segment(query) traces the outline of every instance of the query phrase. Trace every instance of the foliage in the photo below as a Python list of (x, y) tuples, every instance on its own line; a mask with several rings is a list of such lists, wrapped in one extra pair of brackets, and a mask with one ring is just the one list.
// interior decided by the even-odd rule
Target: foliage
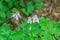
[[(26, 0), (1, 0), (0, 3), (0, 17), (4, 18), (5, 19), (7, 15), (8, 18), (11, 18), (12, 14), (12, 12), (14, 12), (18, 11), (23, 12), (26, 16), (30, 16), (28, 15), (36, 8), (37, 9), (41, 9), (42, 7), (41, 2), (40, 1), (42, 0), (29, 0), (31, 1), (27, 0), (26, 1), (27, 1), (25, 5), (25, 1)], [(4, 20), (0, 19), (0, 23), (2, 23)], [(33, 4), (34, 1), (35, 4)], [(2, 15), (3, 15), (3, 16), (2, 17)]]
[[(39, 19), (40, 22), (38, 23), (34, 23), (30, 24), (26, 22), (21, 22), (23, 23), (19, 25), (15, 30), (16, 31), (12, 31), (9, 27), (9, 24), (4, 23), (0, 28), (0, 40), (39, 40), (37, 39), (42, 40), (55, 40), (55, 38), (53, 34), (58, 35), (56, 36), (60, 36), (60, 22), (56, 22), (58, 23), (50, 21), (50, 19), (48, 18), (40, 17), (40, 21)], [(60, 40), (60, 38), (58, 38), (59, 40)]]
[[(8, 21), (12, 21), (12, 17), (12, 14), (16, 12), (17, 11), (18, 11), (25, 14), (27, 16), (29, 16), (31, 12), (32, 12), (36, 9), (41, 9), (42, 8), (41, 1), (42, 0), (27, 0), (26, 4), (24, 1), (25, 0), (0, 0), (0, 24), (3, 24), (1, 25), (0, 26), (0, 40), (55, 40), (57, 38), (59, 40), (60, 40), (59, 35), (60, 37), (60, 21), (58, 22), (49, 21), (51, 20), (48, 18), (40, 17), (39, 19), (39, 23), (32, 23), (30, 24), (26, 22), (22, 22), (20, 25), (19, 21), (17, 21), (18, 27), (16, 27), (16, 28), (13, 32), (10, 26), (14, 25), (13, 23), (15, 22), (9, 24), (8, 22), (4, 23), (6, 19), (7, 18), (11, 19), (11, 20)], [(14, 20), (13, 19), (13, 21), (14, 21)], [(11, 24), (12, 24), (13, 25), (11, 25)]]

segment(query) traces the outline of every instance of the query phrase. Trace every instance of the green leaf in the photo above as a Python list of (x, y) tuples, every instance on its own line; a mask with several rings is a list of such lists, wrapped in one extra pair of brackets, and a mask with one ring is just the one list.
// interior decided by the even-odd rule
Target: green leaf
[(24, 40), (31, 40), (31, 38), (27, 35), (25, 35), (24, 38)]
[(4, 0), (7, 2), (11, 2), (11, 0)]
[(42, 4), (38, 3), (35, 4), (36, 9), (42, 9)]
[(20, 0), (20, 2), (19, 3), (21, 7), (22, 7), (26, 6), (24, 4), (24, 0)]
[(0, 40), (7, 40), (7, 38), (3, 36), (0, 36)]
[(15, 0), (14, 3), (14, 4), (17, 8), (19, 5), (17, 0)]
[(12, 9), (13, 14), (15, 11), (15, 14), (18, 10), (15, 8)]
[(13, 13), (12, 13), (8, 10), (6, 13), (6, 15), (8, 18), (12, 18)]
[(29, 14), (34, 10), (34, 6), (32, 2), (28, 2), (27, 5), (27, 13)]
[(0, 11), (3, 10), (3, 5), (1, 1), (0, 2)]
[(9, 38), (9, 40), (24, 40), (24, 36), (23, 31), (19, 30), (21, 31), (17, 31), (11, 34)]
[(60, 40), (60, 38), (57, 39)]
[(5, 18), (1, 17), (0, 18), (0, 24), (4, 22), (5, 20)]
[(20, 9), (22, 13), (23, 12), (27, 17), (29, 15), (26, 10), (26, 8), (22, 8)]
[(32, 0), (36, 3), (40, 3), (42, 1), (40, 0)]
[(0, 34), (3, 35), (8, 36), (10, 34), (11, 30), (8, 25), (9, 24), (4, 23), (6, 24), (3, 24), (0, 28)]
[(13, 1), (9, 1), (11, 2), (8, 2), (8, 6), (10, 9), (13, 5)]
[(5, 19), (6, 16), (4, 12), (5, 11), (0, 11), (0, 17), (4, 17)]
[(51, 36), (47, 34), (46, 36), (45, 34), (43, 38), (42, 36), (42, 40), (53, 40), (55, 39)]

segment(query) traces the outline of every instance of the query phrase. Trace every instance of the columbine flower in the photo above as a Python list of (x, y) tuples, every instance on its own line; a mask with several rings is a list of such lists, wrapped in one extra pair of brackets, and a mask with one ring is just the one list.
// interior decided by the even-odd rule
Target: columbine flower
[(27, 23), (31, 23), (30, 24), (32, 23), (32, 18), (30, 17), (28, 17), (28, 19)]
[(39, 24), (39, 20), (37, 15), (34, 15), (33, 19), (33, 23), (38, 22)]
[(17, 20), (22, 17), (19, 15), (19, 12), (17, 12), (13, 14), (12, 17)]

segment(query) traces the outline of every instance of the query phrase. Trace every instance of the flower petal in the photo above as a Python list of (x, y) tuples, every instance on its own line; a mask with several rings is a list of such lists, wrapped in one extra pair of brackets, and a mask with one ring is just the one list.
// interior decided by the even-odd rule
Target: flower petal
[(39, 19), (37, 15), (34, 15), (33, 19), (33, 23), (38, 22), (39, 24)]
[(30, 24), (32, 23), (32, 18), (30, 17), (28, 17), (27, 23), (31, 23)]

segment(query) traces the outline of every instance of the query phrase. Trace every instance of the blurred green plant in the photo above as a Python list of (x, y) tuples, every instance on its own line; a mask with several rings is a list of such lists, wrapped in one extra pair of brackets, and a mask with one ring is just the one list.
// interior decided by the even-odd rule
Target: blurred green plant
[[(60, 37), (60, 22), (54, 22), (49, 20), (51, 19), (47, 18), (41, 17), (40, 16), (39, 23), (32, 23), (30, 24), (26, 22), (21, 22), (23, 23), (19, 25), (15, 30), (16, 31), (12, 31), (10, 27), (9, 28), (9, 24), (4, 23), (0, 28), (0, 40), (55, 40), (56, 38), (59, 40), (60, 40), (59, 35)], [(55, 37), (55, 35), (56, 35), (56, 36)], [(57, 37), (58, 37), (59, 38), (57, 38)]]

